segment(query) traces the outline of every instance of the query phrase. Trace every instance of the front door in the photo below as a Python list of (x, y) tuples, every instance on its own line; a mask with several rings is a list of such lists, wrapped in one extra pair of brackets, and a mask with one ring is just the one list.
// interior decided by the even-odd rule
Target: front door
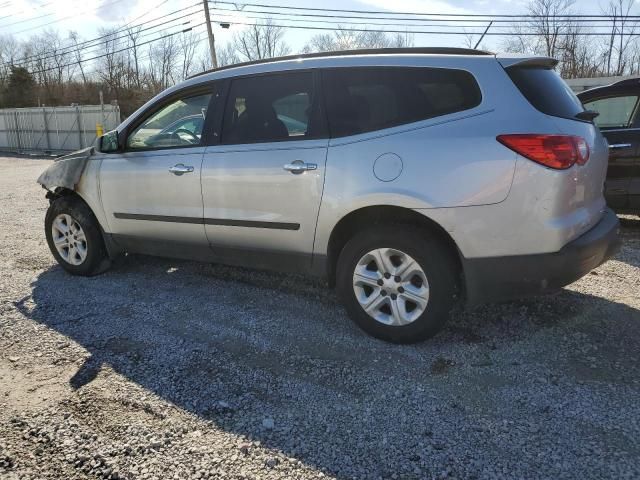
[(315, 92), (313, 73), (307, 71), (237, 78), (231, 81), (226, 103), (220, 144), (206, 148), (203, 162), (202, 185), (205, 230), (213, 252), (221, 261), (284, 270), (298, 270), (310, 267), (316, 223), (322, 194), (328, 141), (325, 136), (318, 96)]
[(206, 147), (203, 140), (203, 127), (212, 94), (208, 92), (186, 93), (155, 108), (133, 128), (127, 136), (125, 152), (105, 155), (100, 170), (100, 190), (111, 233), (128, 249), (156, 254), (165, 253), (188, 257), (177, 250), (182, 246), (207, 246), (207, 241), (202, 220), (202, 200), (200, 180), (202, 158)]
[(586, 109), (598, 111), (600, 115), (594, 120), (609, 143), (609, 163), (605, 188), (605, 195), (608, 205), (616, 210), (622, 211), (630, 207), (629, 198), (634, 168), (640, 160), (640, 129), (636, 128), (634, 119), (637, 115), (638, 105), (638, 95), (624, 94), (588, 101), (585, 105)]

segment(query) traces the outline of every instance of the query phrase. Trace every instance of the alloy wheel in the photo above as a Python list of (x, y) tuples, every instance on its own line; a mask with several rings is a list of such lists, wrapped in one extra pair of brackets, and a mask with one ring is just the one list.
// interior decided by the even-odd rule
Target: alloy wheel
[(86, 260), (88, 251), (86, 236), (81, 226), (74, 218), (67, 214), (60, 214), (54, 220), (52, 224), (52, 238), (56, 249), (60, 256), (68, 263), (72, 265), (80, 265)]

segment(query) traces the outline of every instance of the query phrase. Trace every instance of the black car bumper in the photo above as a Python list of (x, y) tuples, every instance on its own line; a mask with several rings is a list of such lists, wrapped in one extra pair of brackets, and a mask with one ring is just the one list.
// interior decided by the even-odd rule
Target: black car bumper
[(546, 254), (468, 259), (463, 259), (465, 282), (468, 304), (476, 304), (541, 294), (558, 289), (577, 280), (613, 256), (619, 249), (621, 244), (619, 234), (619, 221), (613, 210), (607, 209), (599, 223), (586, 233), (564, 246), (560, 251)]

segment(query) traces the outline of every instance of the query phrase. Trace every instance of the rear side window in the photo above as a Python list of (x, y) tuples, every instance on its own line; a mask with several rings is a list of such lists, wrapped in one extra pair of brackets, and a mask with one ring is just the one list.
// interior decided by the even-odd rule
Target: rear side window
[(397, 126), (469, 109), (479, 105), (482, 97), (479, 87), (474, 77), (468, 72), (460, 70), (432, 68), (409, 68), (397, 67), (375, 68), (337, 68), (323, 72), (323, 88), (325, 92), (331, 137), (340, 137)]
[(585, 108), (589, 110), (594, 110), (600, 114), (594, 121), (598, 127), (603, 129), (620, 128), (628, 128), (632, 121), (633, 115), (636, 110), (636, 106), (638, 102), (638, 97), (634, 95), (623, 96), (604, 98), (591, 101), (584, 104)]
[(512, 67), (507, 69), (508, 75), (527, 100), (538, 110), (548, 115), (574, 119), (576, 115), (584, 110), (580, 101), (569, 87), (554, 70), (542, 68), (520, 67)]
[(311, 138), (319, 135), (317, 116), (317, 111), (314, 107), (313, 88), (313, 74), (309, 72), (297, 72), (280, 74), (261, 75), (236, 79), (232, 81), (225, 111), (222, 135), (222, 144), (241, 144), (263, 142), (273, 142)]

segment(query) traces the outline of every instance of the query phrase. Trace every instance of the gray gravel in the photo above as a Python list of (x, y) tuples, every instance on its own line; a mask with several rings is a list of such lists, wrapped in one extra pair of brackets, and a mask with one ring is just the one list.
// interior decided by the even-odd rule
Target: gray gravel
[(55, 265), (45, 243), (42, 225), (47, 202), (35, 179), (50, 161), (0, 157), (0, 477), (10, 479), (124, 478), (128, 479), (413, 478), (605, 478), (640, 478), (640, 219), (624, 217), (625, 246), (617, 258), (553, 297), (495, 305), (456, 314), (443, 333), (429, 342), (414, 346), (394, 346), (366, 337), (348, 319), (332, 292), (315, 280), (198, 263), (128, 256), (102, 277), (72, 278)]

